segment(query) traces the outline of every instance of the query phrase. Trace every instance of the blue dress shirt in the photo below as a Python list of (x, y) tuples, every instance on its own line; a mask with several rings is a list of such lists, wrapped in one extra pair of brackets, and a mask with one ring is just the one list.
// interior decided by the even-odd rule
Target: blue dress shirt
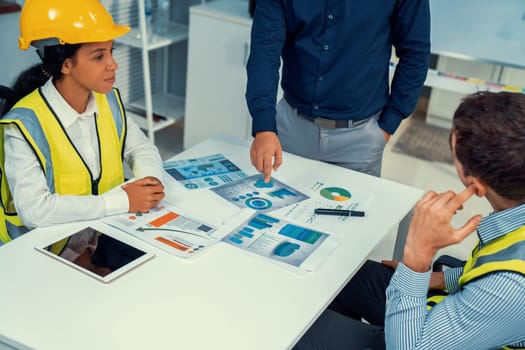
[[(357, 120), (367, 118), (382, 110), (379, 122), (381, 128), (392, 135), (403, 119), (413, 111), (427, 73), (430, 50), (430, 17), (428, 0), (258, 0), (254, 15), (251, 36), (251, 48), (247, 68), (248, 79), (246, 96), (249, 110), (253, 118), (252, 132), (276, 131), (275, 108), (281, 58), (283, 63), (281, 85), (288, 103), (305, 115), (335, 119)], [(389, 62), (393, 45), (400, 60), (389, 92)]]
[[(390, 282), (387, 292), (385, 330), (387, 349), (495, 349), (507, 345), (525, 348), (525, 276), (512, 272), (499, 272), (490, 274), (466, 284), (461, 289), (457, 289), (457, 282), (447, 281), (447, 288), (453, 292), (429, 311), (425, 309), (431, 270), (425, 273), (416, 273), (400, 263)], [(478, 227), (479, 244), (484, 245), (493, 240), (517, 229), (524, 225), (525, 204), (499, 212), (493, 213), (482, 219)], [(457, 276), (458, 269), (452, 273)]]

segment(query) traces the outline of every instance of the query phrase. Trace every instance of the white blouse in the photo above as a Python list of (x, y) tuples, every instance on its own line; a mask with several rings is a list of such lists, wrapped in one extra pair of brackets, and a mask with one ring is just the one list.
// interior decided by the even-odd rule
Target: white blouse
[[(50, 192), (44, 174), (36, 157), (16, 126), (10, 125), (5, 128), (5, 170), (8, 183), (14, 199), (15, 207), (23, 223), (29, 228), (82, 220), (89, 220), (128, 212), (129, 204), (126, 192), (118, 186), (101, 195), (62, 195)], [(100, 173), (100, 162), (95, 122), (97, 107), (92, 94), (85, 111), (79, 114), (62, 97), (50, 79), (42, 88), (42, 93), (56, 114), (80, 154), (96, 179)], [(163, 181), (162, 161), (157, 148), (151, 144), (145, 135), (131, 119), (127, 117), (127, 133), (124, 152), (124, 159), (132, 171), (134, 177), (139, 178), (153, 176)]]

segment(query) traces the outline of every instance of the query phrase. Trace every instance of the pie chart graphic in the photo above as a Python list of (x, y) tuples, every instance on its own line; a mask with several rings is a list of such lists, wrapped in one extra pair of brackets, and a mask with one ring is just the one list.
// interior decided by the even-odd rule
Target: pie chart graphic
[(352, 196), (350, 192), (342, 188), (336, 187), (326, 187), (328, 188), (323, 188), (320, 192), (321, 196), (330, 200), (337, 201), (344, 201), (349, 200)]
[(264, 210), (269, 208), (272, 206), (272, 202), (266, 199), (257, 197), (251, 197), (253, 198), (248, 198), (245, 202), (245, 203), (249, 208), (257, 210)]

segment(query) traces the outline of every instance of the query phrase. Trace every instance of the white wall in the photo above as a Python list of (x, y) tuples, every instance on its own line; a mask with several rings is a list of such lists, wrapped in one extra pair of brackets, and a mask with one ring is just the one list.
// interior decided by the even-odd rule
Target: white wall
[(17, 76), (26, 68), (40, 61), (33, 47), (24, 52), (18, 48), (19, 24), (19, 12), (15, 13), (1, 14), (0, 17), (0, 47), (2, 48), (2, 52), (0, 62), (0, 85), (4, 85), (11, 86)]

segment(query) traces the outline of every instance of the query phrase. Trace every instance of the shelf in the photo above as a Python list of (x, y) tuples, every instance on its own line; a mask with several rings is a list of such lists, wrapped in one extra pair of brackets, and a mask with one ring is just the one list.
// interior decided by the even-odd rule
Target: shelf
[[(152, 97), (153, 113), (154, 117), (157, 116), (163, 117), (153, 123), (155, 132), (176, 122), (184, 117), (185, 105), (185, 99), (179, 96), (171, 94), (153, 94)], [(146, 111), (145, 99), (141, 99), (127, 103), (132, 111), (128, 110), (126, 113), (133, 118), (142, 129), (148, 130), (147, 121), (145, 117), (145, 113), (135, 112), (136, 111)]]
[[(185, 104), (184, 98), (173, 94), (152, 94), (153, 114), (158, 116), (162, 116), (167, 118), (176, 120), (180, 119), (184, 116), (184, 112)], [(144, 98), (138, 100), (132, 101), (129, 104), (130, 107), (141, 110), (146, 110), (145, 102)]]
[[(168, 46), (168, 45), (187, 40), (188, 36), (188, 26), (174, 22), (170, 22), (165, 35), (160, 36), (154, 33), (149, 40), (146, 49), (148, 50), (152, 50)], [(117, 42), (122, 44), (141, 49), (143, 48), (141, 37), (140, 28), (133, 27), (130, 32), (122, 37), (116, 39)]]
[[(525, 93), (525, 87), (521, 87), (498, 83), (484, 80), (472, 77), (468, 77), (440, 71), (433, 69), (428, 69), (427, 76), (424, 85), (431, 87), (464, 94), (469, 94), (484, 90), (496, 92), (504, 91)], [(392, 77), (394, 73), (396, 62), (390, 62), (390, 76)]]
[[(144, 115), (139, 114), (133, 111), (126, 110), (126, 113), (129, 118), (132, 118), (135, 123), (142, 129), (147, 131), (148, 130), (147, 121)], [(153, 124), (153, 131), (157, 131), (162, 129), (175, 123), (175, 120), (169, 119), (165, 119), (167, 120), (163, 120), (155, 121)]]

